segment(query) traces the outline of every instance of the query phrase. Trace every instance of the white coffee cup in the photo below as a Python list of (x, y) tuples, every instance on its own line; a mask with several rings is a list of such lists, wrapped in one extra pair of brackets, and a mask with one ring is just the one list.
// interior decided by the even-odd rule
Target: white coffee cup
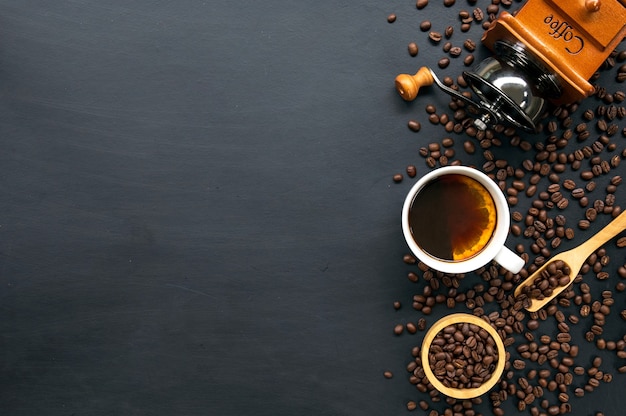
[[(418, 180), (409, 192), (405, 200), (402, 213), (402, 227), (405, 239), (413, 254), (426, 265), (438, 271), (455, 274), (471, 272), (480, 268), (495, 259), (501, 266), (514, 273), (519, 272), (526, 262), (506, 247), (505, 243), (510, 230), (510, 213), (508, 205), (503, 193), (493, 180), (483, 173), (476, 169), (464, 166), (447, 166), (433, 170)], [(496, 214), (495, 227), (488, 242), (479, 252), (468, 258), (459, 260), (442, 259), (432, 255), (420, 247), (414, 238), (409, 221), (411, 208), (416, 197), (431, 181), (442, 176), (451, 174), (464, 175), (480, 183), (490, 194), (494, 202)]]

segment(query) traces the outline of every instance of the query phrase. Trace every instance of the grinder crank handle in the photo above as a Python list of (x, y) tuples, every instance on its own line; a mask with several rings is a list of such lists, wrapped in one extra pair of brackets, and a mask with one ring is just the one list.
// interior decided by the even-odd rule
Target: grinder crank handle
[(407, 101), (412, 101), (417, 97), (420, 87), (432, 85), (435, 81), (431, 70), (427, 67), (421, 67), (416, 74), (412, 75), (408, 74), (400, 74), (395, 79), (395, 88), (403, 99)]
[(415, 75), (405, 74), (398, 75), (395, 79), (395, 85), (396, 89), (402, 98), (407, 101), (412, 101), (417, 97), (420, 87), (434, 84), (449, 95), (457, 99), (462, 101), (476, 109), (480, 113), (484, 115), (487, 120), (499, 120), (498, 115), (482, 102), (478, 103), (444, 84), (437, 77), (429, 67), (421, 67)]

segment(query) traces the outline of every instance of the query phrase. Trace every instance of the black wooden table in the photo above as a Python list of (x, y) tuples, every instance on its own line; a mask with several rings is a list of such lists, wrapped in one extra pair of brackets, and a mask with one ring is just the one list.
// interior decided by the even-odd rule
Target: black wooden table
[[(421, 21), (430, 20), (439, 31), (451, 24), (457, 30), (449, 40), (459, 46), (467, 37), (479, 43), (483, 28), (476, 22), (468, 32), (460, 32), (458, 12), (490, 4), (458, 1), (451, 8), (434, 1), (419, 11), (412, 2), (284, 1), (56, 1), (0, 1), (0, 412), (7, 415), (386, 415), (407, 413), (406, 402), (428, 399), (411, 384), (405, 366), (412, 360), (411, 348), (420, 343), (424, 333), (393, 335), (394, 326), (426, 317), (411, 307), (413, 296), (422, 292), (426, 281), (410, 282), (408, 272), (423, 273), (402, 260), (407, 251), (400, 228), (400, 209), (409, 186), (429, 169), (418, 149), (452, 135), (458, 160), (481, 168), (486, 161), (478, 140), (429, 123), (423, 108), (428, 101), (445, 113), (450, 99), (432, 88), (412, 103), (404, 103), (392, 88), (395, 75), (427, 65), (434, 67), (445, 53), (418, 28)], [(582, 339), (590, 324), (588, 319), (571, 330), (582, 351), (580, 365), (587, 366), (595, 354), (604, 357), (602, 369), (615, 377), (581, 399), (571, 396), (572, 415), (621, 414), (624, 375), (616, 373), (625, 360)], [(604, 328), (606, 340), (616, 340), (624, 334), (624, 295), (615, 290), (618, 268), (625, 263), (624, 251), (613, 241), (607, 244), (609, 280), (598, 280), (593, 273), (585, 276), (596, 298), (602, 290), (612, 290), (615, 301)], [(573, 247), (609, 221), (611, 215), (601, 215), (585, 232), (575, 226), (585, 213), (573, 199), (564, 213), (577, 235), (559, 248)], [(538, 153), (533, 149), (525, 151), (500, 134), (502, 143), (489, 149), (515, 168)], [(625, 87), (614, 80), (621, 62), (602, 71), (596, 82), (611, 93)], [(623, 151), (625, 119), (615, 118), (620, 131), (610, 138), (617, 148), (599, 153), (604, 160)], [(597, 178), (599, 199), (611, 177), (625, 173), (623, 164)], [(465, 68), (462, 55), (440, 74), (456, 78)], [(585, 144), (572, 139), (564, 153), (592, 143), (600, 135), (589, 121), (592, 136)], [(572, 115), (576, 126), (584, 109), (604, 104), (594, 96)], [(546, 143), (549, 134), (520, 134), (525, 142)], [(534, 198), (521, 195), (515, 210), (525, 214)], [(531, 240), (511, 235), (508, 246), (524, 245), (529, 253)], [(451, 311), (439, 304), (427, 318), (429, 323)], [(471, 156), (462, 150), (465, 140), (474, 140), (479, 150)], [(407, 44), (414, 41), (421, 47), (417, 58), (408, 55)], [(626, 207), (623, 184), (615, 192), (617, 204)], [(422, 122), (419, 134), (406, 128), (411, 118)], [(476, 411), (492, 414), (488, 395)], [(417, 178), (409, 178), (404, 172), (407, 165), (417, 165)], [(463, 281), (471, 285), (482, 282), (478, 274), (470, 274)], [(502, 406), (512, 414), (518, 402), (513, 397)], [(490, 55), (481, 45), (475, 53), (477, 61)], [(568, 170), (561, 176), (579, 180), (579, 172)], [(405, 176), (401, 183), (392, 181), (397, 172)], [(386, 21), (390, 13), (398, 15), (393, 25)], [(454, 311), (470, 311), (461, 302)], [(443, 412), (444, 402), (431, 407)]]

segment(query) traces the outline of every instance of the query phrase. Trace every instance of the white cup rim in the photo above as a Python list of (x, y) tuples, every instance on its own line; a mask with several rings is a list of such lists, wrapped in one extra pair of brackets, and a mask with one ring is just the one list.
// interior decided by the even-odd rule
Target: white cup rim
[[(510, 212), (505, 196), (495, 182), (484, 173), (474, 168), (466, 166), (445, 166), (434, 170), (426, 174), (415, 183), (408, 193), (403, 206), (402, 215), (402, 228), (405, 239), (413, 254), (426, 265), (441, 272), (454, 274), (472, 272), (492, 261), (504, 246), (509, 233), (510, 221)], [(413, 238), (409, 223), (409, 211), (415, 197), (427, 183), (438, 177), (451, 174), (461, 174), (477, 180), (488, 190), (492, 197), (496, 206), (496, 224), (494, 232), (489, 242), (479, 253), (467, 259), (458, 261), (447, 261), (434, 257), (420, 248)]]

